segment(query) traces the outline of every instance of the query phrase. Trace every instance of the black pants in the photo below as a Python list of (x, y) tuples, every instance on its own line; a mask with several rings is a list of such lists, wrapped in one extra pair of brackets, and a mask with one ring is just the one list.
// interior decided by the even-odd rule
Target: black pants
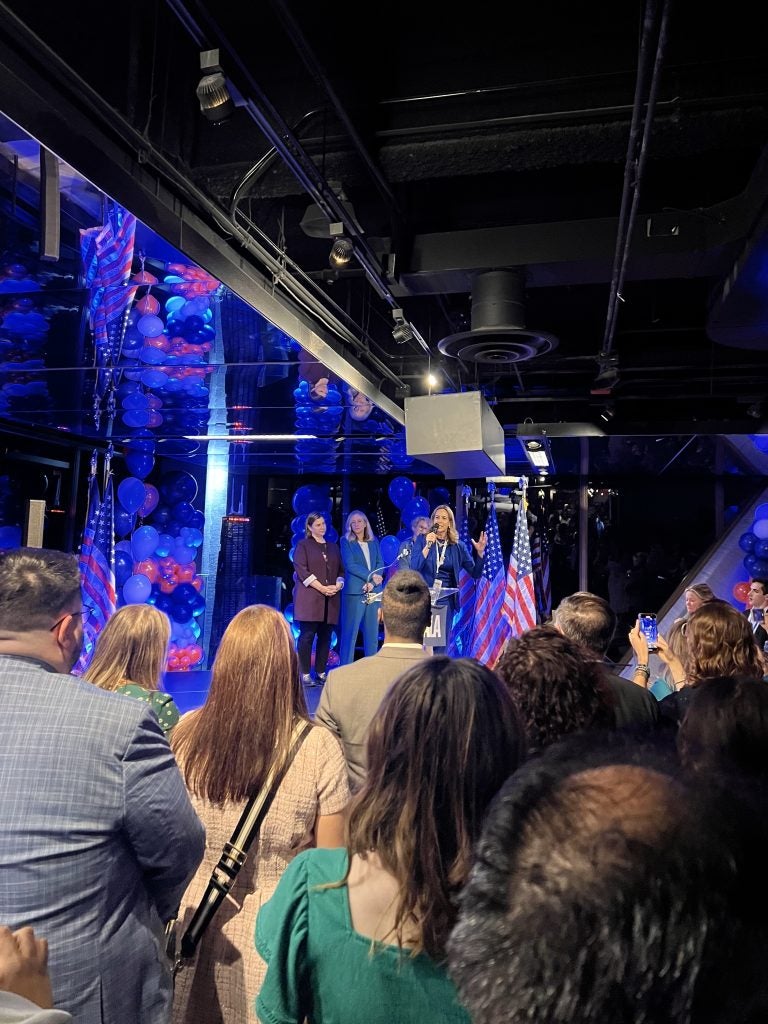
[(331, 639), (334, 626), (326, 622), (310, 621), (303, 621), (298, 623), (300, 630), (297, 646), (297, 651), (301, 675), (309, 674), (311, 669), (311, 656), (313, 643), (316, 635), (317, 639), (315, 657), (315, 675), (325, 674), (329, 655)]

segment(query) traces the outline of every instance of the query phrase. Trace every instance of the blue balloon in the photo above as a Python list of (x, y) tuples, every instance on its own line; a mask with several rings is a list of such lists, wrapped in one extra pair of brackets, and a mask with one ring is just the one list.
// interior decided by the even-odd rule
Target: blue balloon
[(121, 481), (118, 487), (118, 496), (120, 503), (125, 510), (130, 513), (135, 513), (140, 508), (144, 501), (146, 496), (146, 489), (144, 483), (138, 478), (131, 476)]
[(136, 530), (133, 535), (131, 541), (131, 550), (135, 561), (142, 561), (149, 558), (154, 555), (157, 546), (159, 542), (159, 533), (153, 526), (145, 525)]
[(293, 497), (292, 505), (294, 512), (298, 515), (306, 515), (319, 509), (324, 503), (328, 501), (328, 488), (317, 485), (305, 485), (297, 489)]
[(752, 572), (752, 575), (762, 578), (768, 577), (768, 559), (760, 558), (756, 558), (754, 568)]
[(183, 525), (188, 525), (195, 511), (192, 505), (187, 500), (182, 500), (173, 505), (172, 512), (174, 519)]
[(748, 553), (752, 552), (754, 550), (757, 540), (755, 534), (750, 531), (741, 535), (738, 542), (740, 549)]
[(149, 421), (149, 410), (144, 410), (130, 409), (122, 413), (121, 418), (126, 425), (132, 427), (145, 427)]
[(171, 471), (164, 475), (159, 486), (159, 491), (169, 504), (174, 505), (179, 502), (192, 502), (197, 495), (198, 485), (194, 476), (186, 471)]
[(129, 450), (125, 457), (126, 466), (134, 476), (142, 480), (150, 473), (154, 466), (154, 459), (152, 455), (144, 452), (131, 451)]
[(754, 555), (759, 559), (764, 559), (768, 558), (768, 539), (761, 539), (756, 541), (753, 551)]
[(430, 490), (429, 495), (431, 506), (433, 508), (441, 504), (450, 504), (450, 495), (447, 489), (443, 487), (437, 487)]
[(132, 568), (133, 560), (130, 554), (124, 551), (115, 551), (115, 578), (117, 586), (122, 587), (132, 574)]
[(205, 516), (203, 512), (196, 509), (193, 514), (188, 524), (190, 527), (199, 530), (203, 529), (205, 522)]
[(400, 476), (393, 478), (388, 487), (388, 492), (390, 499), (398, 509), (402, 509), (405, 504), (414, 496), (415, 485), (411, 480), (405, 477)]
[(171, 614), (171, 618), (178, 623), (182, 624), (190, 622), (193, 616), (193, 612), (191, 607), (189, 604), (182, 602), (178, 602), (174, 600)]
[(429, 517), (430, 513), (429, 503), (425, 498), (417, 496), (410, 499), (401, 509), (401, 517), (404, 524), (409, 527), (415, 517)]
[(149, 579), (142, 574), (135, 574), (130, 576), (123, 586), (123, 597), (126, 603), (145, 603), (152, 590), (152, 586)]
[(141, 317), (136, 325), (139, 332), (145, 337), (156, 337), (161, 335), (165, 326), (163, 320), (153, 314), (148, 314)]
[(387, 564), (389, 564), (395, 561), (400, 546), (400, 542), (396, 536), (388, 535), (380, 539), (379, 543), (383, 561)]
[(751, 553), (745, 556), (743, 563), (745, 570), (751, 575), (756, 575), (756, 566), (760, 560), (753, 554)]

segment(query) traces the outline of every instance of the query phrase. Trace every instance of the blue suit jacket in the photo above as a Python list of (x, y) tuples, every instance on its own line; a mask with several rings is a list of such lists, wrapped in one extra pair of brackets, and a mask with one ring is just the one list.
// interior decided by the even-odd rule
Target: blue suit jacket
[[(351, 541), (344, 537), (340, 542), (341, 556), (345, 571), (345, 593), (349, 595), (361, 595), (363, 591), (363, 584), (370, 581), (370, 576), (378, 568), (378, 574), (384, 577), (385, 573), (378, 539), (374, 537), (368, 543), (368, 549), (371, 562), (369, 570), (360, 544), (356, 541)], [(380, 585), (373, 588), (377, 592), (382, 589)]]
[(48, 941), (50, 971), (56, 1007), (69, 1011), (79, 1024), (168, 1024), (172, 990), (162, 939), (162, 922), (174, 916), (183, 892), (203, 857), (205, 831), (192, 807), (169, 744), (148, 705), (134, 698), (107, 692), (74, 677), (57, 673), (36, 659), (13, 655), (0, 655), (0, 922), (14, 929), (29, 924)]
[[(477, 579), (482, 575), (483, 559), (475, 553), (471, 554), (466, 545), (460, 540), (455, 543), (448, 543), (443, 563), (441, 577), (445, 577), (444, 586), (454, 588), (459, 586), (460, 573), (463, 568), (472, 578)], [(425, 558), (423, 554), (424, 545), (423, 538), (421, 543), (417, 541), (412, 550), (410, 565), (413, 570), (420, 572), (429, 587), (434, 584), (437, 572), (437, 544), (433, 545)], [(458, 595), (455, 594), (446, 599), (441, 599), (440, 605), (446, 603), (453, 613), (458, 609)]]

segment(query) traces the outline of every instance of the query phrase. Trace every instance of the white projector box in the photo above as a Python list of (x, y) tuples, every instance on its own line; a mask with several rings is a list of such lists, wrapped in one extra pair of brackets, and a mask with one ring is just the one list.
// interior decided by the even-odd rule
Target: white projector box
[(407, 453), (433, 465), (442, 472), (447, 480), (503, 475), (505, 467), (504, 430), (480, 391), (469, 391), (456, 394), (445, 394), (405, 398), (405, 428)]

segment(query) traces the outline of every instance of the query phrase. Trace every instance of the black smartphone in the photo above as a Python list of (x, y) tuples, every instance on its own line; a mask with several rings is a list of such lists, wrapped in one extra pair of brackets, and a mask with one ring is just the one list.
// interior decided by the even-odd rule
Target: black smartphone
[(657, 617), (655, 613), (644, 613), (640, 612), (638, 616), (640, 632), (645, 636), (648, 644), (649, 651), (657, 650), (658, 646), (658, 634)]
[(764, 620), (764, 609), (753, 608), (752, 613), (753, 621), (762, 623)]

